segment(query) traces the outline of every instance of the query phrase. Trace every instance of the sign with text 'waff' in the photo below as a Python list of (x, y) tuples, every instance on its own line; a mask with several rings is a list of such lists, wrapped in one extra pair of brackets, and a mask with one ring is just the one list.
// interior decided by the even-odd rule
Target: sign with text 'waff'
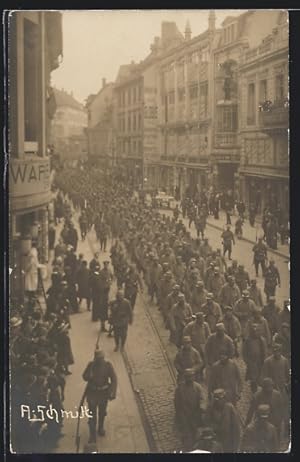
[(50, 187), (50, 164), (48, 158), (42, 158), (34, 159), (11, 159), (9, 162), (9, 186), (10, 196), (15, 197), (44, 193), (48, 191)]

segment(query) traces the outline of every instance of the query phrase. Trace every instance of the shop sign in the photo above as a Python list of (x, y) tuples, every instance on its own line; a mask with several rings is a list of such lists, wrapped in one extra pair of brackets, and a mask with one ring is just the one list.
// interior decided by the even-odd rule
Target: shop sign
[(50, 163), (48, 158), (36, 160), (37, 159), (11, 159), (9, 163), (9, 186), (10, 196), (15, 197), (20, 197), (30, 195), (44, 193), (50, 191)]

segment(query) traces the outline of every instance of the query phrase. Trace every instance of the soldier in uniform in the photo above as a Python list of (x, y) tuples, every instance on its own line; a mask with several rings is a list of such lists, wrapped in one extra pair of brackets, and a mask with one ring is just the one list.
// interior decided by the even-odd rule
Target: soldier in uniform
[(100, 318), (100, 302), (102, 295), (102, 283), (100, 273), (100, 265), (96, 264), (94, 267), (94, 271), (92, 272), (91, 270), (90, 287), (91, 292), (92, 308), (92, 321), (95, 322)]
[(266, 453), (273, 453), (278, 451), (279, 449), (278, 439), (276, 429), (269, 421), (270, 417), (270, 406), (267, 404), (260, 404), (257, 409), (256, 416), (255, 420), (247, 426), (244, 432), (241, 445), (241, 449), (243, 452)]
[(213, 294), (211, 293), (207, 293), (206, 298), (206, 302), (203, 306), (202, 304), (201, 310), (204, 314), (205, 321), (207, 322), (209, 326), (212, 333), (215, 332), (217, 323), (221, 322), (223, 317), (221, 309), (219, 304), (213, 300)]
[(190, 450), (194, 442), (197, 429), (203, 424), (204, 413), (206, 408), (205, 396), (201, 385), (194, 380), (194, 369), (188, 368), (184, 370), (184, 380), (177, 385), (175, 392), (175, 402), (176, 422), (179, 429), (182, 432), (183, 442), (185, 450)]
[(257, 283), (256, 279), (253, 279), (250, 281), (249, 294), (250, 299), (252, 299), (256, 305), (257, 306), (263, 307), (263, 301), (261, 289), (258, 286), (257, 288)]
[(232, 244), (235, 245), (234, 235), (230, 229), (230, 226), (228, 225), (226, 230), (222, 233), (221, 237), (223, 240), (223, 255), (224, 257), (227, 251), (228, 255), (229, 260), (231, 260), (232, 246)]
[(249, 292), (245, 289), (242, 294), (242, 298), (239, 299), (236, 303), (234, 307), (234, 312), (235, 316), (239, 319), (241, 325), (242, 331), (242, 337), (245, 338), (246, 336), (246, 326), (248, 321), (255, 310), (256, 304), (252, 301), (254, 300), (249, 299)]
[(195, 375), (195, 379), (198, 383), (202, 378), (202, 370), (204, 367), (204, 362), (201, 357), (198, 351), (192, 346), (192, 341), (190, 336), (184, 336), (182, 340), (182, 345), (180, 349), (177, 353), (174, 362), (175, 367), (178, 373), (178, 382), (182, 382), (184, 377), (184, 373), (185, 369), (189, 368), (193, 369)]
[(234, 344), (235, 348), (235, 354), (237, 358), (239, 355), (239, 347), (241, 336), (241, 327), (240, 323), (238, 319), (233, 313), (233, 307), (229, 305), (228, 305), (224, 307), (224, 316), (223, 321), (225, 328), (226, 333), (232, 340)]
[(129, 301), (124, 297), (124, 293), (122, 289), (118, 289), (115, 300), (110, 303), (110, 320), (113, 327), (114, 336), (115, 340), (115, 350), (113, 351), (118, 351), (119, 347), (123, 351), (127, 337), (128, 325), (132, 324), (133, 318), (132, 313), (132, 309)]
[(273, 259), (271, 259), (270, 262), (269, 266), (266, 268), (264, 278), (265, 276), (265, 280), (264, 291), (268, 301), (270, 296), (275, 296), (276, 288), (277, 286), (280, 287), (280, 275), (278, 270)]
[(238, 300), (240, 299), (241, 295), (239, 287), (237, 285), (233, 276), (229, 276), (228, 278), (228, 282), (223, 285), (219, 294), (219, 299), (221, 307), (223, 308), (228, 305), (233, 307), (237, 301)]
[(217, 440), (222, 446), (223, 452), (235, 453), (240, 449), (241, 429), (240, 420), (233, 404), (226, 399), (226, 393), (224, 389), (221, 388), (214, 390), (212, 402), (207, 411), (207, 424), (211, 426), (216, 434)]
[(255, 268), (256, 273), (256, 277), (258, 277), (258, 273), (259, 265), (261, 266), (262, 272), (262, 276), (264, 276), (265, 268), (265, 264), (267, 257), (267, 248), (265, 244), (263, 243), (263, 239), (259, 238), (257, 243), (254, 245), (252, 250), (254, 254), (253, 257), (253, 261)]
[(280, 309), (276, 304), (275, 302), (276, 300), (274, 296), (270, 296), (268, 301), (266, 305), (264, 306), (262, 310), (262, 314), (267, 321), (272, 337), (273, 337), (275, 333), (279, 331), (280, 327), (279, 318)]
[(101, 331), (106, 332), (105, 321), (107, 321), (108, 315), (107, 313), (108, 309), (108, 305), (109, 293), (113, 278), (113, 274), (109, 267), (109, 262), (107, 259), (104, 263), (104, 268), (100, 272), (100, 277), (101, 297), (99, 303), (99, 317), (101, 321)]
[(221, 351), (220, 355), (220, 359), (213, 364), (209, 376), (208, 387), (208, 391), (210, 398), (215, 389), (222, 388), (225, 390), (227, 400), (236, 406), (238, 400), (240, 399), (242, 390), (242, 383), (240, 371), (238, 366), (232, 359), (228, 357), (228, 353), (225, 351)]
[(182, 338), (183, 330), (186, 324), (192, 320), (192, 311), (190, 305), (186, 303), (184, 294), (180, 293), (178, 296), (178, 302), (172, 307), (169, 318), (169, 322), (171, 334), (171, 338), (173, 339), (175, 344), (180, 348)]
[(92, 418), (89, 419), (89, 426), (90, 436), (89, 443), (93, 443), (96, 442), (96, 437), (97, 419), (98, 421), (98, 436), (105, 436), (104, 423), (108, 401), (116, 398), (117, 382), (117, 378), (112, 364), (104, 359), (104, 352), (100, 350), (96, 350), (94, 360), (88, 364), (83, 374), (83, 379), (87, 382), (86, 395), (89, 410), (92, 414)]
[(142, 293), (143, 291), (143, 287), (141, 279), (137, 271), (136, 270), (135, 265), (131, 264), (129, 267), (125, 277), (125, 298), (129, 300), (131, 305), (132, 310), (133, 310), (136, 302), (137, 293), (139, 288)]
[(211, 333), (208, 323), (204, 321), (204, 316), (202, 312), (196, 312), (196, 319), (188, 323), (185, 327), (183, 331), (183, 337), (189, 336), (191, 339), (192, 345), (199, 353), (203, 360), (204, 358), (204, 348), (207, 340)]

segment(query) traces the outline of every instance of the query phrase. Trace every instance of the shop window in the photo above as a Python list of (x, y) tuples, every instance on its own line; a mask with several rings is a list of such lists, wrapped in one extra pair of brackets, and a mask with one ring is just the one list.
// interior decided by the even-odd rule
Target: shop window
[(38, 25), (24, 18), (24, 110), (25, 132), (25, 142), (37, 142), (38, 136), (38, 64), (39, 66), (38, 57), (38, 48), (39, 44), (38, 29)]
[(248, 102), (247, 109), (247, 125), (254, 125), (255, 123), (255, 115), (256, 111), (255, 104), (255, 85), (254, 83), (250, 83), (248, 86), (248, 93), (247, 104)]
[(237, 129), (237, 107), (235, 106), (223, 106), (218, 108), (218, 131), (221, 132), (229, 132), (236, 131)]

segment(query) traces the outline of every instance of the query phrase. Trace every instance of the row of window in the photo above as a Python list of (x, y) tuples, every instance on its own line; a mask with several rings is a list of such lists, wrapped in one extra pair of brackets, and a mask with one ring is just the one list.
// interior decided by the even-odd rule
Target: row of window
[(128, 112), (128, 115), (122, 114), (118, 116), (118, 130), (121, 132), (125, 132), (125, 131), (129, 132), (134, 131), (141, 130), (142, 126), (142, 120), (141, 113), (138, 111), (131, 111), (133, 112)]
[(142, 100), (142, 84), (138, 84), (128, 88), (127, 90), (119, 90), (118, 97), (118, 106), (120, 107), (124, 107), (128, 105), (134, 104)]
[[(200, 94), (200, 100), (203, 99), (207, 100), (208, 96), (208, 83), (206, 82), (204, 83), (199, 84), (201, 85), (194, 85), (190, 86), (188, 90), (189, 92), (189, 98), (192, 99), (197, 99)], [(166, 101), (169, 104), (175, 104), (175, 91), (173, 90), (166, 94), (162, 94), (162, 104), (165, 104)], [(186, 95), (186, 91), (184, 87), (177, 89), (177, 97), (179, 102), (181, 102), (185, 101)]]
[(119, 140), (118, 145), (118, 152), (121, 154), (131, 154), (142, 155), (142, 151), (143, 147), (142, 140), (138, 139), (131, 139), (127, 140), (123, 139), (124, 140)]
[[(258, 90), (259, 102), (262, 103), (268, 100), (269, 94), (269, 83), (267, 79), (263, 79), (259, 81), (258, 85), (254, 82), (248, 83), (247, 96), (247, 125), (254, 125), (256, 121), (256, 115), (258, 107), (257, 102), (256, 93)], [(275, 75), (275, 81), (270, 82), (274, 87), (274, 100), (281, 101), (285, 98), (286, 94), (284, 75), (282, 73)]]

